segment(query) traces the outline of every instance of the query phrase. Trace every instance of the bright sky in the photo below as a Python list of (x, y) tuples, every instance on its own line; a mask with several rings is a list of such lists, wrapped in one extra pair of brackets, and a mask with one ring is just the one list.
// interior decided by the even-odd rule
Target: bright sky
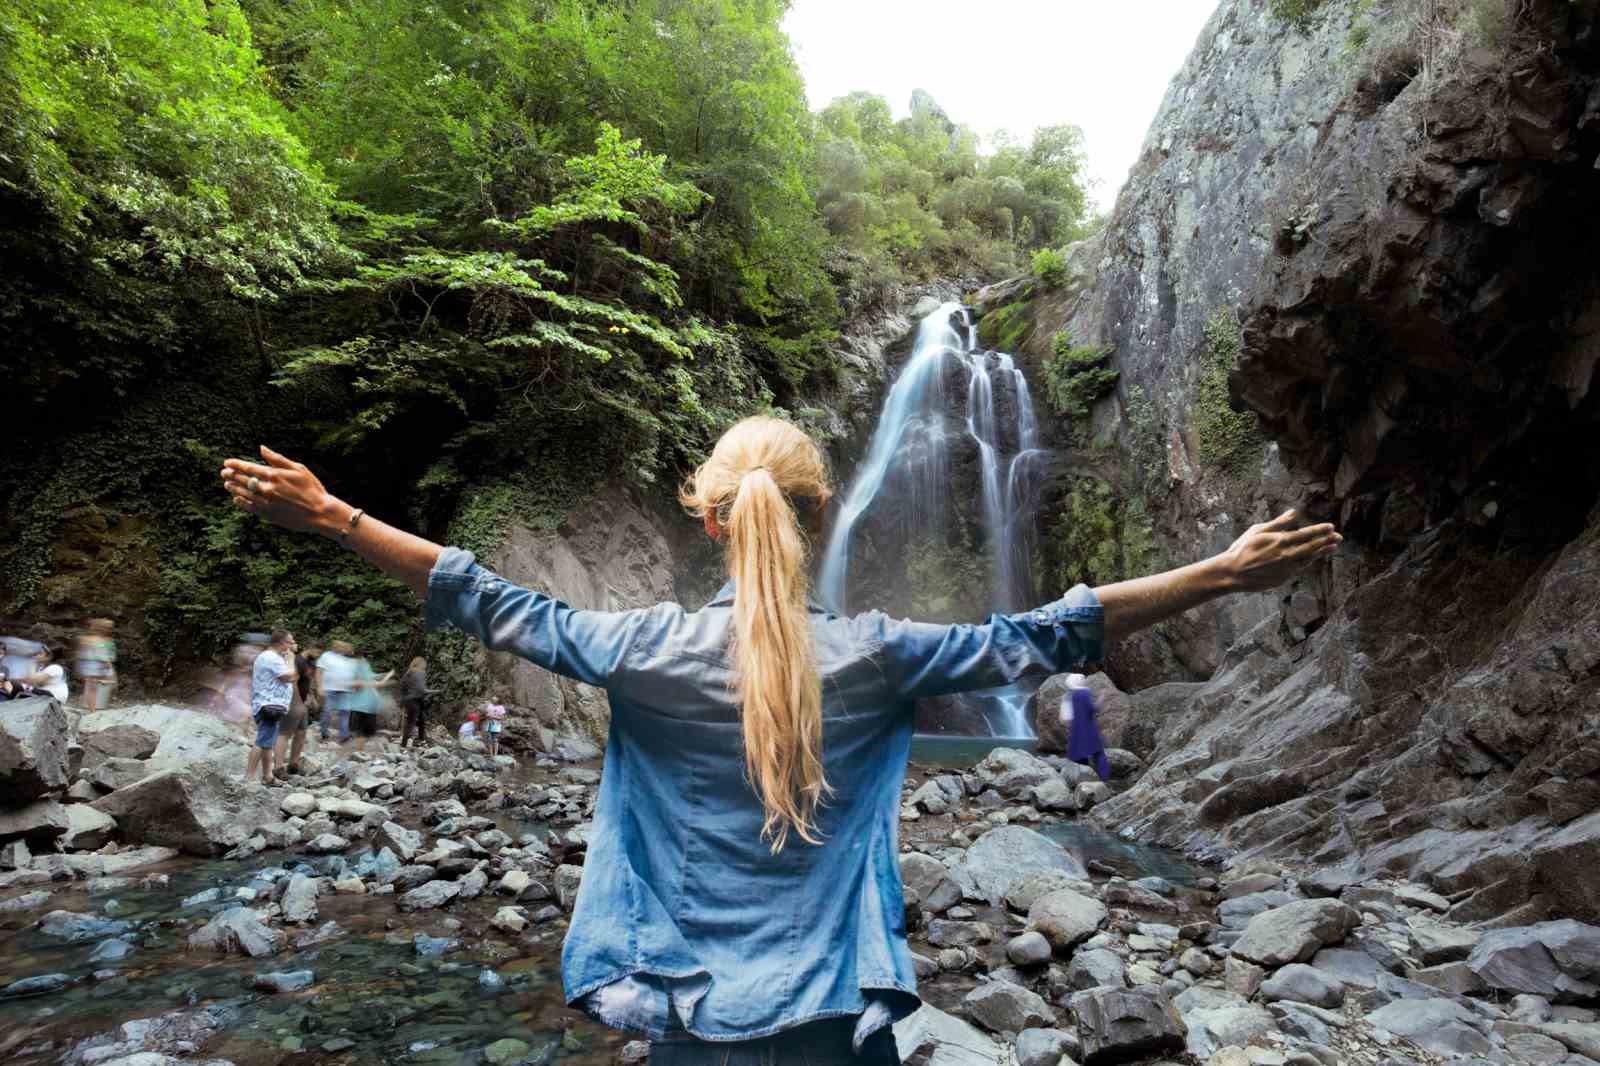
[(1025, 142), (1037, 126), (1068, 122), (1083, 129), (1096, 204), (1108, 211), (1132, 164), (1172, 76), (1178, 71), (1216, 5), (1214, 0), (864, 0), (795, 0), (785, 22), (814, 110), (857, 88), (884, 96), (900, 118), (908, 112), (912, 89), (925, 88), (954, 120), (986, 135), (1004, 127)]

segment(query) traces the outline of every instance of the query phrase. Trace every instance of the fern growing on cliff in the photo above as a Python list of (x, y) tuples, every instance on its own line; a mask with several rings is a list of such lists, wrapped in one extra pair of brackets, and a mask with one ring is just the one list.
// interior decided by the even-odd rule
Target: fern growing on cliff
[(1218, 310), (1203, 325), (1205, 343), (1204, 368), (1195, 390), (1194, 421), (1199, 438), (1201, 459), (1205, 466), (1230, 472), (1239, 472), (1255, 457), (1263, 441), (1254, 413), (1234, 411), (1229, 401), (1228, 378), (1240, 349), (1239, 327), (1226, 311)]

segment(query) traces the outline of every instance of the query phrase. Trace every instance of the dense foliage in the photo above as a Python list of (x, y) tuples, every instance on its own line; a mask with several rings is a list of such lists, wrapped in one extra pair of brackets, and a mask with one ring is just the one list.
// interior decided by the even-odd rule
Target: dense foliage
[[(756, 409), (805, 414), (834, 384), (836, 331), (847, 313), (881, 300), (890, 282), (939, 274), (990, 275), (1024, 268), (1032, 252), (1069, 242), (1089, 226), (1078, 131), (1061, 125), (988, 153), (922, 93), (899, 122), (883, 99), (855, 93), (812, 115), (780, 24), (784, 0), (226, 0), (24, 0), (0, 7), (0, 303), (13, 462), (0, 475), (0, 612), (14, 621), (135, 610), (150, 628), (132, 672), (162, 678), (173, 662), (213, 652), (235, 632), (285, 621), (314, 636), (349, 634), (389, 657), (417, 641), (404, 593), (325, 546), (275, 534), (227, 509), (213, 483), (217, 462), (262, 440), (309, 460), (336, 489), (403, 523), (487, 547), (510, 520), (551, 523), (599, 479), (669, 479), (697, 457), (726, 422)], [(80, 531), (124, 530), (116, 566), (73, 542)]]

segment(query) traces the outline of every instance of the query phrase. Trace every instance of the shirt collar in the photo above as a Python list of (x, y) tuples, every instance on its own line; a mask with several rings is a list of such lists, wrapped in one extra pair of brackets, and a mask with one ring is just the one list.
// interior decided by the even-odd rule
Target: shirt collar
[[(728, 607), (733, 604), (736, 582), (730, 579), (725, 582), (706, 607)], [(807, 599), (808, 612), (819, 614), (828, 614), (833, 612), (819, 601), (814, 592), (809, 592)]]

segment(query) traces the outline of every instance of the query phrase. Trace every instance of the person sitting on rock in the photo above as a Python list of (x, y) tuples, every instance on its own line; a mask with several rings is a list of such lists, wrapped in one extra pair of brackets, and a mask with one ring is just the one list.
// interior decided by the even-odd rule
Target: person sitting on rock
[(35, 653), (34, 660), (35, 669), (33, 673), (20, 679), (34, 694), (49, 694), (59, 703), (65, 705), (68, 697), (68, 687), (63, 666), (52, 661), (53, 656), (48, 647), (42, 647)]
[(1340, 538), (1328, 523), (1296, 529), (1292, 510), (1249, 529), (1220, 555), (1173, 571), (1091, 589), (1080, 585), (1052, 603), (978, 624), (929, 624), (894, 620), (877, 611), (843, 618), (809, 597), (807, 534), (817, 533), (831, 492), (821, 450), (800, 428), (779, 419), (757, 416), (730, 428), (680, 491), (683, 505), (723, 547), (728, 583), (699, 611), (668, 603), (622, 611), (579, 610), (488, 571), (467, 551), (430, 542), (379, 521), (330, 494), (307, 467), (262, 447), (262, 462), (227, 459), (221, 479), (238, 507), (286, 528), (321, 533), (355, 551), (423, 598), (427, 626), (455, 625), (489, 646), (608, 692), (609, 737), (586, 857), (561, 958), (565, 999), (604, 1023), (650, 1037), (652, 1066), (705, 1062), (711, 1056), (787, 1061), (804, 1053), (828, 1062), (899, 1063), (891, 1024), (920, 1005), (906, 930), (897, 847), (898, 819), (917, 699), (1041, 679), (1102, 657), (1105, 644), (1226, 593), (1270, 588), (1336, 546)]

